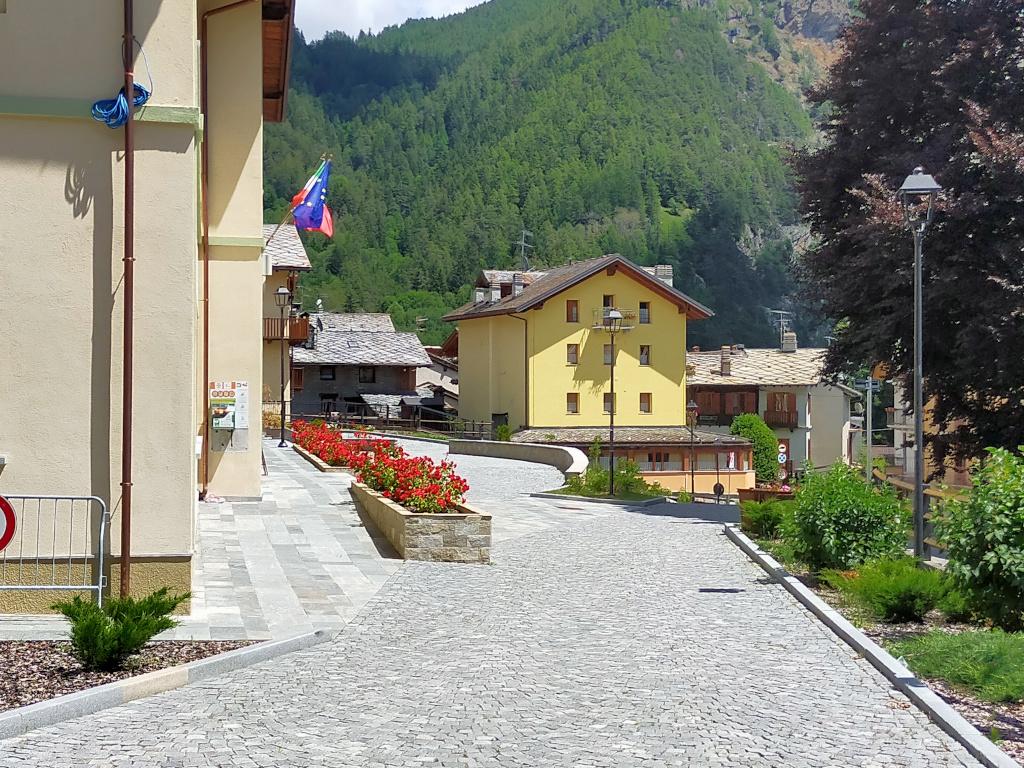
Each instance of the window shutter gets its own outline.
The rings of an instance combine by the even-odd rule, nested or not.
[[[795,393],[786,393],[786,410],[791,413],[795,413],[797,409],[796,404],[796,397]]]
[[[291,387],[293,391],[300,391],[303,387],[303,383],[304,367],[293,367],[291,370]]]
[[[750,392],[745,392],[743,395],[743,413],[756,413],[757,409],[756,401],[757,397],[756,393]]]

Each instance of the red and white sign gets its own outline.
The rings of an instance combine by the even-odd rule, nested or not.
[[[3,551],[10,543],[13,539],[16,525],[15,512],[12,504],[5,498],[0,495],[0,551]]]

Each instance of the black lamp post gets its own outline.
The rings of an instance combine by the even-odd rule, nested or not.
[[[915,449],[914,488],[914,549],[916,557],[923,557],[925,552],[924,531],[924,456],[923,433],[923,356],[922,245],[926,228],[932,221],[935,201],[941,189],[932,176],[924,173],[919,165],[905,181],[897,194],[903,209],[905,225],[912,232],[914,240],[914,407],[914,445]]]
[[[611,401],[609,409],[610,428],[609,437],[609,495],[614,498],[615,488],[615,443],[614,420],[616,405],[615,391],[616,335],[623,330],[623,314],[613,307],[604,313],[603,322],[603,329],[609,333],[611,341],[610,380],[610,387]]]
[[[699,416],[699,406],[691,399],[686,406],[686,422],[689,429],[691,441],[690,446],[690,458],[691,498],[695,498],[695,469],[694,465],[695,455],[695,429]]]
[[[287,314],[291,301],[292,295],[286,286],[281,286],[274,293],[275,302],[281,312],[281,346],[280,379],[281,415],[279,447],[283,448],[287,447],[285,435],[286,405],[285,401],[286,369],[286,358],[288,350],[289,339]]]

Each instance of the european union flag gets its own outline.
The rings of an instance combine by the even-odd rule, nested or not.
[[[299,192],[293,198],[291,203],[294,222],[297,229],[320,231],[329,237],[333,237],[333,221],[331,213],[325,203],[329,179],[331,164],[331,160],[325,159]]]

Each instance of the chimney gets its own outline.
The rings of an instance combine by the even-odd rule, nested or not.
[[[720,353],[720,372],[723,377],[727,377],[731,376],[731,348],[726,345],[722,345]]]
[[[781,351],[788,353],[796,353],[798,345],[796,332],[787,331],[783,334]]]
[[[474,300],[477,304],[486,301],[487,289],[477,286],[475,289],[475,293]]]
[[[670,287],[673,287],[673,266],[669,264],[662,264],[654,266],[654,276]]]
[[[512,296],[519,296],[522,294],[524,286],[523,277],[522,273],[514,272],[512,278]]]
[[[499,301],[501,297],[501,292],[500,283],[492,282],[490,285],[490,299],[491,303],[495,303]]]

